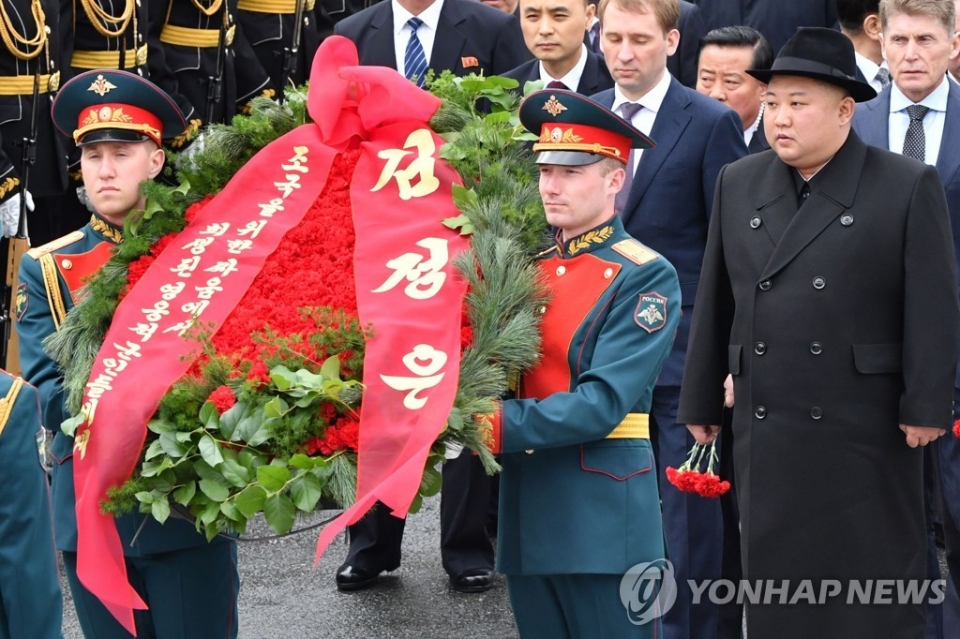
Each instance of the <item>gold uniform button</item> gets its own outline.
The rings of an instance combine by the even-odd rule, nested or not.
[[[72,268],[72,261],[68,259],[64,259],[62,262],[62,265],[64,269],[68,269],[68,270]]]
[[[564,266],[559,266],[556,271],[557,276],[562,276],[565,274],[566,270]]]
[[[608,279],[613,276],[613,269],[609,268],[605,270],[604,275],[605,278]]]

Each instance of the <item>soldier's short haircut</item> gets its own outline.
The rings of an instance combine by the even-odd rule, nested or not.
[[[862,33],[864,20],[871,14],[879,14],[879,10],[880,0],[837,0],[836,4],[838,17],[841,27],[845,30],[851,33]]]
[[[954,0],[881,0],[879,8],[882,28],[886,28],[889,20],[893,15],[901,13],[911,16],[926,15],[934,18],[945,27],[948,33],[952,35],[955,30],[956,17]]]
[[[718,28],[710,31],[700,40],[700,52],[704,47],[712,45],[720,47],[743,48],[752,48],[753,56],[750,68],[764,70],[770,69],[775,57],[772,47],[767,39],[758,31],[748,26],[741,25]]]
[[[640,14],[653,13],[664,33],[678,28],[679,18],[679,0],[600,0],[598,7],[598,16],[602,25],[606,9],[611,4],[615,4],[620,10],[630,13],[636,13]]]

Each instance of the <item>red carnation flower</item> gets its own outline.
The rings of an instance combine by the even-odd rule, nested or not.
[[[222,414],[235,405],[236,399],[232,390],[227,385],[221,385],[209,395],[208,400],[209,401],[213,402],[218,412]]]
[[[954,422],[953,429],[953,433],[956,437],[960,438],[960,419],[959,419]]]

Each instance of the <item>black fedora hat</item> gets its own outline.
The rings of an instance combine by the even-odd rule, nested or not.
[[[865,102],[877,96],[876,91],[868,84],[856,78],[856,59],[853,44],[845,35],[832,29],[817,27],[801,27],[783,46],[770,69],[748,69],[746,72],[762,82],[769,83],[772,77],[778,75],[790,75],[807,77],[823,81],[840,87],[848,91],[856,102]]]

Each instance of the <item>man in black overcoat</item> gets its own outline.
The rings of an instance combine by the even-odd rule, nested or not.
[[[953,380],[959,342],[956,267],[944,191],[935,168],[863,143],[850,128],[856,102],[873,98],[874,90],[856,79],[853,45],[837,31],[806,27],[789,40],[770,70],[750,73],[768,84],[764,125],[773,149],[727,165],[718,179],[703,271],[694,316],[678,417],[702,443],[715,439],[723,405],[723,378],[732,373],[736,398],[733,420],[735,466],[741,519],[744,579],[790,581],[786,598],[772,592],[767,602],[747,603],[747,629],[751,639],[778,638],[923,637],[924,597],[900,598],[898,587],[925,586],[925,538],[921,447],[941,436],[952,423]],[[853,581],[900,580],[891,598],[857,595]],[[803,579],[812,580],[815,604],[805,597],[789,605]],[[831,580],[840,586],[840,594],[823,597],[819,588]]]

